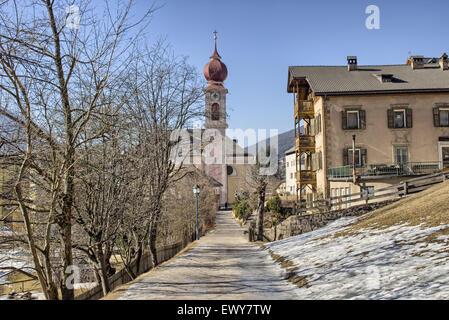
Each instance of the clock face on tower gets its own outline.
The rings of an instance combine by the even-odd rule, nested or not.
[[[218,101],[220,97],[220,94],[217,92],[213,92],[211,95],[212,100],[214,101]]]

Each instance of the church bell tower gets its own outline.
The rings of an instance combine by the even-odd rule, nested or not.
[[[226,79],[228,74],[226,65],[221,61],[221,57],[218,53],[216,39],[217,41],[216,31],[214,38],[215,44],[213,53],[210,57],[210,61],[205,66],[203,72],[208,84],[204,91],[205,91],[206,105],[206,116],[205,127],[206,129],[211,128],[222,130],[224,135],[225,130],[228,126],[226,120],[226,95],[228,91],[223,85],[224,80]]]
[[[206,64],[203,71],[205,79],[207,80],[207,85],[204,90],[205,94],[205,132],[206,136],[202,138],[208,143],[214,142],[216,148],[221,148],[222,151],[214,150],[208,155],[214,160],[213,163],[207,164],[205,167],[206,174],[212,177],[223,185],[220,190],[220,205],[223,206],[227,204],[227,187],[227,169],[225,152],[226,132],[228,125],[226,120],[227,116],[226,109],[226,95],[229,91],[222,85],[228,74],[226,65],[221,61],[221,57],[217,51],[217,39],[216,32],[214,32],[214,51],[210,57],[210,61]],[[222,156],[217,157],[218,153]]]

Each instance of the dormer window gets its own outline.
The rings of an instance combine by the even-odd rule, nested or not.
[[[394,78],[392,74],[374,74],[374,75],[380,82],[385,83],[392,83]]]

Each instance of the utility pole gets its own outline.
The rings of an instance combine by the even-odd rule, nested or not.
[[[352,135],[352,143],[353,159],[353,183],[356,184],[356,176],[357,178],[356,171],[356,167],[355,158],[356,160],[355,151],[355,143],[356,135]]]

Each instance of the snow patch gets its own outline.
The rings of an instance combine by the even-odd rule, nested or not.
[[[295,273],[306,277],[310,288],[296,288],[299,299],[449,299],[449,254],[446,243],[436,242],[419,242],[429,235],[440,230],[447,228],[449,224],[429,228],[423,224],[412,226],[406,224],[396,225],[382,230],[368,229],[363,229],[358,234],[343,236],[336,238],[327,236],[343,230],[358,219],[353,217],[345,217],[333,222],[322,228],[314,231],[267,244],[267,248],[293,262],[298,268]],[[449,236],[444,235],[436,238],[440,240],[448,240]]]

